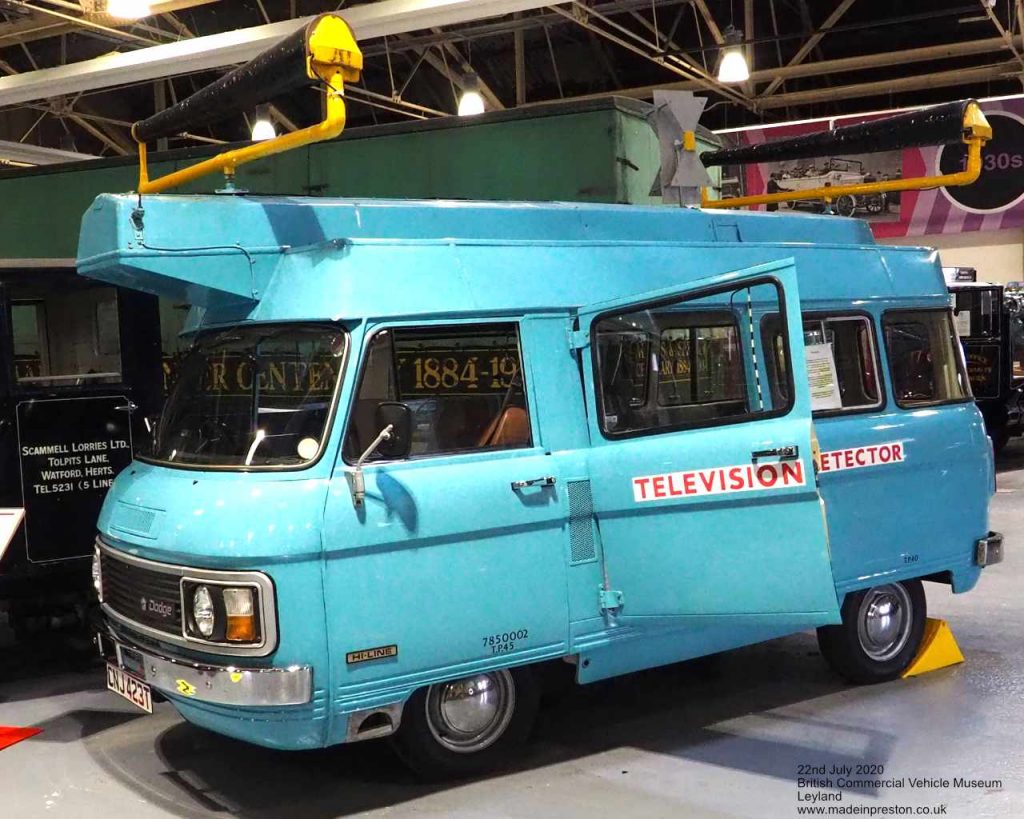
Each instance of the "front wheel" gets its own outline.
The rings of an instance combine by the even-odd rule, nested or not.
[[[896,679],[910,664],[920,648],[927,615],[926,599],[921,581],[916,579],[874,587],[847,595],[841,610],[842,624],[822,627],[817,630],[819,646],[826,661],[839,673],[853,683],[870,684]]]
[[[847,218],[853,216],[856,211],[856,201],[853,196],[847,194],[841,196],[836,199],[834,205],[836,213]]]
[[[393,739],[396,751],[408,766],[425,778],[436,779],[463,777],[498,767],[524,742],[533,724],[538,709],[539,687],[529,668],[515,668],[482,673],[452,681],[429,686],[416,692],[405,706],[400,729]]]

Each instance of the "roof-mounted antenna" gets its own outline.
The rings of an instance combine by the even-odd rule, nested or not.
[[[660,192],[664,202],[686,206],[699,206],[701,202],[701,190],[711,185],[711,180],[697,152],[696,131],[699,120],[707,102],[706,98],[696,97],[690,91],[672,91],[656,89],[654,93],[654,106],[653,124],[659,140],[661,165],[660,174]],[[656,195],[659,187],[656,183],[651,195]]]

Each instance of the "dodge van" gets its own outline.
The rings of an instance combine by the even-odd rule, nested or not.
[[[212,169],[232,176],[235,166],[294,144],[336,135],[344,125],[343,82],[357,77],[362,58],[341,18],[327,14],[249,65],[134,129],[141,143],[218,116],[218,93],[251,102],[262,84],[281,92],[287,70],[326,87],[325,122],[272,143],[241,148],[155,181],[148,178],[143,144],[138,193],[99,196],[83,220],[77,269],[88,278],[189,303],[191,348],[160,416],[152,446],[116,478],[99,516],[93,573],[106,621],[100,637],[109,687],[149,711],[158,694],[196,725],[275,749],[307,749],[388,736],[408,763],[427,775],[465,774],[495,765],[523,741],[538,710],[538,666],[568,662],[580,684],[816,628],[824,658],[855,683],[891,680],[908,667],[921,645],[926,615],[925,582],[966,593],[1002,554],[1001,537],[988,528],[988,503],[994,484],[992,448],[970,390],[938,258],[928,249],[879,247],[862,221],[813,216],[572,204],[385,201],[247,196],[165,196],[160,192]],[[967,170],[939,184],[970,181],[987,126],[970,104],[924,122],[973,126]]]

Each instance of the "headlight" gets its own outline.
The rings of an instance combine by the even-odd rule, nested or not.
[[[101,603],[103,599],[102,588],[102,569],[100,559],[100,550],[95,548],[92,561],[92,581],[98,598]]]
[[[183,582],[183,599],[191,604],[190,614],[184,618],[185,636],[217,644],[257,645],[263,642],[263,630],[261,620],[261,597],[259,589],[255,585],[236,586],[185,578]]]
[[[211,638],[214,632],[216,617],[211,594],[207,586],[197,586],[193,594],[193,619],[198,632],[205,638]]]

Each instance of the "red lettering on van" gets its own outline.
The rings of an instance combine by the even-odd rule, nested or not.
[[[886,464],[905,461],[903,442],[891,442],[882,444],[824,452],[820,454],[821,472],[829,472],[857,468],[871,467]]]
[[[804,475],[802,462],[798,460],[794,462],[785,462],[781,463],[783,482],[786,485],[804,485]]]
[[[757,478],[762,487],[770,488],[779,480],[775,465],[765,465],[757,468]]]

